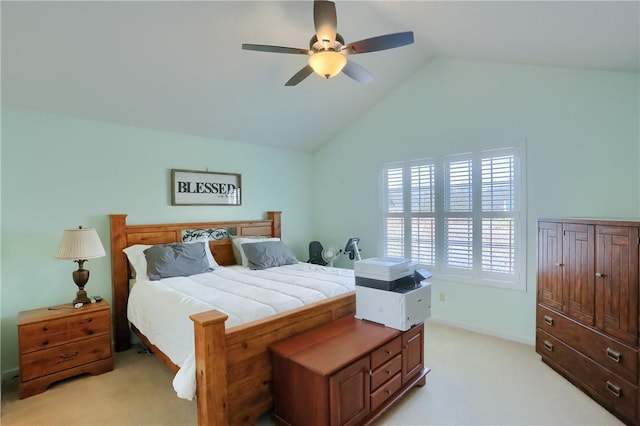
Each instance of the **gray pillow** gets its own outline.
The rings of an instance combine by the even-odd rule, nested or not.
[[[206,255],[205,246],[206,242],[197,242],[195,243],[175,243],[156,245],[144,250],[144,254],[147,261],[147,274],[150,280],[159,280],[163,278],[182,276],[188,276],[201,273],[210,272],[214,269],[210,265]]]
[[[248,260],[248,267],[253,270],[260,270],[278,266],[294,264],[299,262],[289,248],[280,241],[262,241],[264,242],[248,243],[242,244],[242,248]]]

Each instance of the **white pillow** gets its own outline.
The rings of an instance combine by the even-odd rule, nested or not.
[[[134,275],[136,280],[149,280],[147,273],[147,263],[146,258],[144,254],[144,250],[153,246],[147,245],[138,244],[132,246],[126,247],[123,251],[126,255],[133,270]]]
[[[242,248],[242,244],[247,243],[251,243],[269,241],[280,241],[280,238],[275,237],[255,236],[244,236],[242,237],[232,236],[232,246],[235,259],[237,264],[247,267],[249,267],[248,259]]]
[[[153,246],[149,245],[137,244],[123,249],[123,251],[126,255],[130,263],[134,270],[134,275],[136,280],[149,280],[147,273],[147,261],[143,251]],[[184,243],[186,244],[198,242],[205,242],[205,251],[209,266],[213,269],[219,266],[212,255],[208,241],[209,241],[205,236],[192,241],[186,242]]]

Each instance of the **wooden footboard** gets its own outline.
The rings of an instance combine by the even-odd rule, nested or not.
[[[245,325],[224,329],[225,316],[214,310],[193,315],[195,339],[198,410],[198,424],[202,426],[207,425],[254,425],[260,416],[272,407],[273,399],[272,391],[271,360],[269,346],[279,341],[347,315],[355,314],[355,293],[349,293]]]

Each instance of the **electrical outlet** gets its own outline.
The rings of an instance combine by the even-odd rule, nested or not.
[[[445,302],[445,294],[446,293],[442,292],[440,293],[439,294],[439,299],[441,302]]]

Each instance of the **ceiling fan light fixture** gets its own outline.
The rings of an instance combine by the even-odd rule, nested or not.
[[[311,68],[319,75],[328,79],[329,78],[333,77],[342,71],[347,62],[346,56],[342,53],[331,50],[325,50],[317,52],[310,56],[308,63]]]

